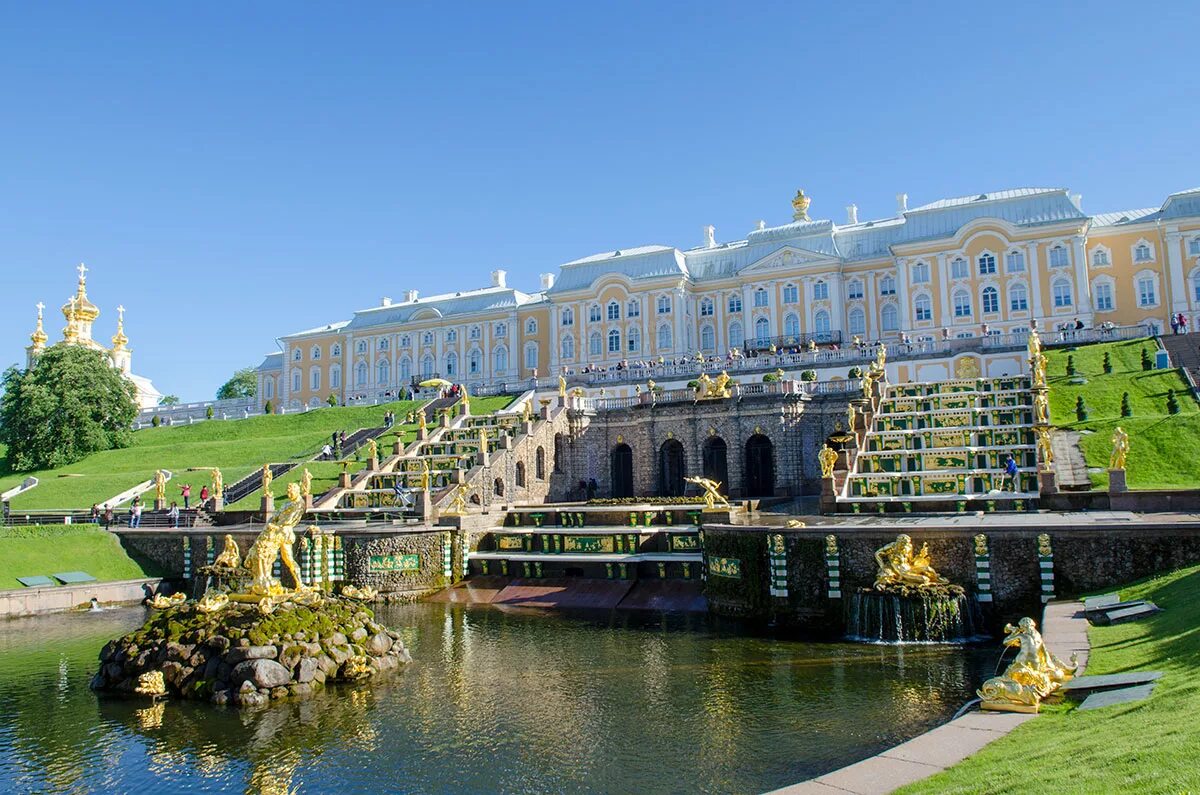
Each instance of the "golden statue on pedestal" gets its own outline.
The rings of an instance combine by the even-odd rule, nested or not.
[[[155,498],[156,502],[161,505],[166,501],[166,487],[167,481],[164,471],[160,469],[156,471],[154,478]]]
[[[301,491],[301,496],[304,498],[308,498],[312,497],[312,485],[313,477],[310,471],[304,467],[300,481]]]
[[[417,418],[419,430],[423,431],[427,429],[427,423],[424,409],[419,409],[417,412],[418,418]]]
[[[793,218],[796,221],[806,222],[810,220],[808,214],[808,209],[811,203],[811,198],[805,195],[803,189],[798,189],[791,203],[794,211]]]
[[[1130,448],[1129,435],[1118,425],[1114,430],[1111,440],[1113,447],[1108,468],[1111,470],[1124,470],[1126,467],[1126,459]]]
[[[216,499],[223,499],[223,475],[219,468],[213,467],[211,470],[211,487],[212,497]]]
[[[834,469],[838,459],[838,453],[828,446],[828,444],[824,444],[818,454],[818,459],[821,469],[821,474],[822,478],[832,478],[834,473]]]
[[[724,507],[730,507],[730,504],[724,495],[720,493],[721,482],[701,477],[684,477],[685,481],[696,485],[703,489],[704,493],[705,509],[714,511],[718,503]]]
[[[236,542],[231,534],[224,535],[224,545],[221,552],[214,561],[213,566],[220,568],[226,568],[231,570],[235,570],[239,568],[241,564],[241,560],[240,551]]]
[[[1016,626],[1006,625],[1003,646],[1019,648],[1017,656],[1002,675],[988,680],[977,692],[982,701],[981,708],[986,710],[1031,713],[1036,713],[1041,701],[1072,678],[1077,668],[1076,656],[1072,655],[1070,663],[1065,663],[1048,651],[1033,619],[1025,616]]]
[[[905,534],[899,534],[895,541],[877,550],[875,556],[879,568],[874,585],[875,589],[881,591],[920,589],[949,585],[949,581],[937,573],[932,566],[927,543],[915,555],[911,537]]]
[[[1039,351],[1031,356],[1029,360],[1032,380],[1032,384],[1035,389],[1040,388],[1045,388],[1047,385],[1046,377],[1047,357]]]
[[[1054,459],[1050,429],[1045,426],[1034,426],[1038,455],[1044,469],[1049,469],[1053,463]]]
[[[528,424],[531,420],[531,400],[526,400],[522,405],[522,411],[523,421]]]
[[[285,596],[289,591],[271,574],[275,562],[278,558],[295,583],[294,591],[307,591],[291,551],[296,539],[294,529],[303,518],[307,507],[301,497],[299,484],[294,482],[287,485],[287,501],[259,535],[246,556],[244,566],[252,579],[248,594],[239,594],[232,597],[237,601],[258,601],[258,598]],[[249,600],[237,598],[240,596],[255,597]]]
[[[1035,424],[1040,425],[1049,425],[1050,415],[1048,399],[1048,393],[1044,390],[1034,391],[1034,404]]]
[[[567,393],[567,384],[566,380],[564,376],[560,374],[558,377],[558,396],[561,398],[565,398]]]
[[[446,516],[463,516],[468,510],[467,496],[469,492],[469,487],[465,484],[458,484],[455,488],[452,494],[450,503],[442,514]]]
[[[378,444],[375,438],[370,438],[367,442],[368,459],[378,459]]]
[[[1027,343],[1028,354],[1030,359],[1042,353],[1043,347],[1039,335],[1036,329],[1031,329],[1028,336]]]
[[[262,469],[261,486],[264,496],[271,496],[271,487],[273,480],[273,473],[270,467],[270,464],[264,464]]]

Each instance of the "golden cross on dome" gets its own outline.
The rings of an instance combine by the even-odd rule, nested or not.
[[[44,303],[39,301],[36,305],[38,312],[38,318],[41,319],[43,314],[43,311],[45,307]]]
[[[123,319],[123,314],[125,310],[122,304],[117,307],[119,317],[118,319],[120,323]]]
[[[84,263],[80,263],[76,269],[79,273],[81,283],[85,278],[85,274],[88,269]]]

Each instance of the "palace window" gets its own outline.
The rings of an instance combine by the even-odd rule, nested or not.
[[[912,282],[915,284],[921,284],[930,282],[930,268],[928,263],[924,262],[917,262],[912,267]]]
[[[340,343],[336,343],[331,346],[331,357],[340,357],[342,354],[342,349]]]
[[[1024,252],[1016,251],[1010,251],[1006,256],[1006,271],[1009,273],[1020,273],[1026,271]]]
[[[356,382],[357,386],[362,387],[367,384],[368,376],[368,368],[366,362],[360,362],[356,368]]]
[[[757,318],[754,325],[756,342],[759,346],[765,346],[769,344],[770,337],[768,320],[763,317]]]
[[[1096,311],[1112,311],[1114,307],[1113,293],[1112,284],[1108,282],[1098,282],[1093,284],[1093,293],[1095,297]]]
[[[858,279],[854,279],[849,282],[847,292],[849,300],[861,300],[864,296],[863,282]]]
[[[390,378],[390,364],[387,359],[381,359],[377,365],[377,376],[376,381],[378,386],[384,386],[388,385]]]
[[[669,351],[672,347],[672,334],[670,325],[664,323],[659,326],[657,332],[657,349],[660,351]]]
[[[469,338],[471,340],[479,340],[481,337],[481,328],[478,326],[473,326],[470,331]],[[569,308],[564,310],[564,325],[570,325],[570,323],[566,322],[566,317],[570,315],[571,311]]]
[[[538,345],[535,343],[527,343],[524,350],[525,358],[525,369],[530,371],[538,368]]]
[[[797,338],[800,334],[800,324],[798,316],[793,313],[788,313],[784,319],[784,337]]]
[[[321,357],[321,348],[317,345],[313,345],[310,351],[310,358],[314,360],[319,360]]]
[[[641,351],[641,334],[640,329],[636,327],[631,327],[627,335],[627,347],[629,352],[634,353]]]
[[[454,352],[449,352],[445,358],[445,371],[447,376],[454,376],[458,374],[458,355]]]
[[[533,318],[529,318],[526,322],[525,330],[527,335],[536,335],[538,331],[538,325],[537,320]]]
[[[967,278],[969,275],[968,266],[966,260],[960,257],[956,257],[951,264],[951,277],[955,279]]]
[[[1026,287],[1022,284],[1015,284],[1009,288],[1010,304],[1010,310],[1014,312],[1022,312],[1028,310],[1028,300]]]
[[[302,375],[299,369],[292,370],[292,392],[299,392],[302,387]]]
[[[321,370],[315,367],[310,369],[310,391],[318,391],[321,387]]]
[[[620,305],[615,301],[611,301],[607,306],[606,310],[607,312],[607,319],[610,321],[615,321],[620,319]]]
[[[851,334],[856,334],[860,335],[866,333],[865,318],[865,312],[860,308],[854,308],[849,314],[848,318],[849,330]]]
[[[1065,280],[1056,280],[1052,286],[1053,306],[1057,308],[1071,307],[1073,303],[1072,291],[1070,283]]]
[[[699,312],[701,317],[714,316],[714,302],[709,298],[703,298],[700,302]]]
[[[794,284],[786,284],[783,289],[783,302],[786,304],[797,304],[799,301],[798,293],[799,293],[798,287]]]
[[[601,307],[597,304],[594,304],[589,307],[588,318],[589,322],[600,322],[602,315]]]
[[[1138,304],[1142,307],[1147,307],[1157,305],[1156,285],[1154,277],[1148,276],[1142,276],[1137,279],[1137,284]]]
[[[885,275],[880,281],[880,296],[891,296],[896,294],[896,282],[894,277],[890,275]]]
[[[1067,249],[1060,245],[1054,245],[1049,252],[1049,263],[1050,267],[1067,267],[1069,264],[1069,259]]]
[[[1200,272],[1197,272],[1193,278],[1193,292],[1195,301],[1200,302]]]
[[[620,331],[616,329],[611,329],[608,334],[608,353],[620,353],[621,349],[621,338]]]
[[[589,355],[593,357],[598,357],[602,355],[603,341],[601,334],[598,332],[593,332],[589,338]]]
[[[712,326],[706,324],[701,328],[700,337],[701,349],[710,352],[715,349],[715,334]]]
[[[759,286],[754,292],[753,305],[756,307],[765,307],[769,305],[769,295],[765,289]]]
[[[295,348],[293,352],[293,361],[301,361],[302,357],[302,352],[299,348]]]
[[[728,342],[730,348],[739,348],[743,346],[744,342],[744,334],[742,324],[735,321],[730,324],[728,331]]]
[[[980,275],[989,275],[996,273],[996,260],[994,255],[990,253],[982,253],[977,259],[977,263]]]
[[[898,319],[898,311],[895,304],[887,304],[881,311],[881,328],[883,332],[893,332],[897,331],[899,326]]]
[[[628,318],[633,318],[640,317],[640,302],[636,299],[632,299],[627,303],[626,316]]]
[[[823,281],[818,281],[813,284],[813,300],[828,300],[829,296],[829,284]]]
[[[742,310],[742,299],[740,294],[732,294],[728,300],[728,309],[729,313],[740,313]]]
[[[272,399],[274,395],[274,380],[270,378],[264,380],[264,395],[266,399]]]
[[[468,367],[470,375],[477,375],[481,372],[482,362],[482,352],[478,349],[474,349],[469,353],[468,362]]]
[[[1143,242],[1136,244],[1134,251],[1134,258],[1135,262],[1148,262],[1153,259],[1150,246]]]
[[[446,331],[446,341],[449,343],[453,343],[457,341],[457,333],[456,329],[450,329]]]
[[[657,314],[661,315],[670,314],[672,310],[672,300],[670,296],[663,295],[665,296],[659,296],[656,303],[657,310]]]
[[[341,387],[341,367],[336,365],[330,368],[330,388],[337,389]]]
[[[828,339],[830,334],[831,324],[830,316],[828,312],[824,310],[819,310],[814,317],[814,330],[820,339]]]
[[[1189,256],[1200,256],[1200,237],[1191,239],[1189,242],[1188,249]]]
[[[564,307],[561,312],[561,326],[572,326],[574,323],[574,315],[573,310],[569,307]]]
[[[573,359],[575,355],[575,345],[574,338],[569,335],[562,337],[560,344],[560,356],[564,359]]]
[[[421,361],[421,376],[422,380],[428,379],[433,377],[435,370],[435,363],[432,354],[426,354]],[[398,383],[403,383],[407,378],[401,378]]]
[[[407,335],[402,335],[399,340],[399,344],[401,348],[410,348],[410,337]]]
[[[410,381],[412,374],[412,363],[408,356],[404,356],[399,363],[399,379],[398,383],[402,384]]]
[[[507,325],[503,323],[497,323],[494,329],[494,336],[498,338],[504,338],[507,334]]]
[[[385,351],[389,349],[390,343],[388,337],[383,337],[378,340],[378,349],[381,351]]]
[[[998,290],[994,287],[989,286],[982,289],[981,297],[982,311],[986,314],[994,314],[999,312],[999,295]]]
[[[953,295],[952,300],[954,317],[959,318],[971,317],[972,313],[970,294],[963,290],[958,290]]]
[[[1106,266],[1110,265],[1109,254],[1107,250],[1098,248],[1093,251],[1092,256],[1092,266]]]
[[[930,296],[926,294],[920,294],[914,300],[914,316],[916,321],[921,322],[927,322],[932,320],[932,302]]]
[[[365,354],[367,350],[367,343],[364,341],[359,341],[356,345],[356,349],[359,354]]]
[[[506,371],[508,363],[507,354],[507,349],[503,346],[496,348],[493,354],[493,369],[495,373],[500,374]]]
[[[434,336],[432,332],[424,332],[422,342],[424,346],[432,346],[434,343]]]

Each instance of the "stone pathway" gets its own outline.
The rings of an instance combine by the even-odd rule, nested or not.
[[[984,712],[976,710],[875,756],[809,781],[777,790],[770,795],[832,795],[848,793],[859,795],[885,795],[903,786],[922,780],[954,765],[1036,716],[1029,714]],[[1041,630],[1048,649],[1065,660],[1073,653],[1078,655],[1080,675],[1086,665],[1088,652],[1087,625],[1080,602],[1053,602],[1046,605]]]
[[[1054,429],[1051,440],[1058,488],[1062,490],[1090,490],[1092,486],[1088,473],[1088,468],[1079,444],[1080,436],[1078,432],[1059,429]]]

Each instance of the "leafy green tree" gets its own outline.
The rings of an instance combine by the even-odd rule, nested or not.
[[[159,406],[172,406],[180,404],[180,399],[176,394],[163,395],[159,402]]]
[[[12,471],[23,471],[62,466],[78,461],[94,452],[128,446],[132,439],[132,424],[137,414],[134,385],[112,366],[102,353],[78,346],[62,345],[47,349],[30,369],[11,368],[3,375],[3,395],[0,399],[0,442],[7,446],[7,464]]]
[[[257,392],[257,379],[255,367],[248,367],[237,370],[230,379],[219,388],[216,394],[217,400],[254,397]]]

